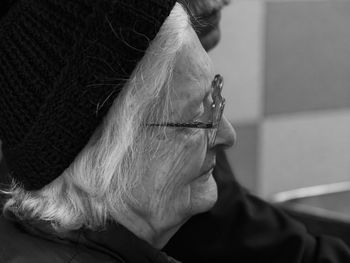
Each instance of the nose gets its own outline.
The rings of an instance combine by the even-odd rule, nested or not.
[[[221,120],[220,124],[218,128],[216,138],[214,147],[223,147],[227,148],[233,146],[236,140],[236,132],[232,125],[231,124],[224,115]]]

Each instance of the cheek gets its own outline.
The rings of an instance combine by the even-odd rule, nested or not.
[[[137,189],[135,197],[140,201],[139,208],[145,213],[153,213],[158,211],[162,211],[167,207],[174,207],[181,206],[187,202],[189,198],[188,187],[195,178],[198,177],[206,155],[206,133],[203,129],[194,134],[188,135],[181,135],[177,136],[167,143],[164,141],[160,147],[157,155],[148,162],[148,169],[143,173],[141,187]]]
[[[206,134],[204,130],[198,130],[193,134],[189,136],[184,136],[180,139],[179,137],[177,148],[172,155],[172,161],[173,165],[171,171],[170,180],[174,186],[175,185],[182,187],[189,184],[192,180],[198,176],[199,174],[207,153],[206,146]]]
[[[170,196],[180,190],[198,176],[206,155],[206,132],[203,130],[198,130],[194,133],[186,135],[182,133],[162,142],[154,157],[148,161],[148,168],[142,177],[142,186],[147,189],[144,192],[149,194],[155,198]]]
[[[165,151],[165,154],[160,154],[160,156],[152,161],[152,171],[155,172],[155,182],[158,187],[156,188],[168,188],[171,186],[178,186],[187,182],[198,175],[205,159],[206,153],[206,143],[207,139],[205,130],[196,130],[195,133],[187,134],[188,135],[181,134],[172,139],[172,141],[168,143],[164,143],[163,147],[165,148],[159,150],[161,152]]]
[[[199,169],[202,165],[204,161],[207,151],[206,146],[207,138],[206,131],[204,130],[198,130],[197,134],[192,138],[185,143],[184,148],[184,163],[187,163],[189,168],[192,167],[192,169]]]

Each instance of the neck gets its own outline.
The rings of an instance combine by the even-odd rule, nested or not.
[[[168,227],[170,226],[164,226],[160,220],[154,220],[148,219],[146,215],[141,215],[129,208],[129,211],[123,214],[121,218],[119,214],[117,222],[125,227],[134,234],[141,239],[147,242],[155,248],[162,249],[181,226],[184,222],[174,226]]]

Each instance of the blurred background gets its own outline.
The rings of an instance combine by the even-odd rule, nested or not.
[[[255,0],[235,0],[223,11],[222,28],[222,40],[217,48],[210,53],[217,70],[225,77],[224,93],[226,97],[225,114],[236,128],[238,140],[235,148],[228,150],[230,162],[239,181],[254,193],[267,199],[279,192],[308,186],[341,182],[350,180],[350,1],[294,0],[267,1]]]

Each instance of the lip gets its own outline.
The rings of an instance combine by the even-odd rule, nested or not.
[[[195,177],[190,180],[192,181],[203,180],[207,180],[205,179],[210,177],[209,176],[213,173],[215,166],[216,163],[214,159],[213,162],[209,165],[207,165],[201,169],[201,172]]]
[[[203,181],[207,181],[209,179],[213,172],[214,168],[212,168],[203,173],[195,179],[198,179],[196,180]]]
[[[205,171],[201,173],[199,177],[200,177],[207,174],[211,172],[213,172],[213,171],[215,167],[215,163],[209,166],[209,167],[204,170]]]

